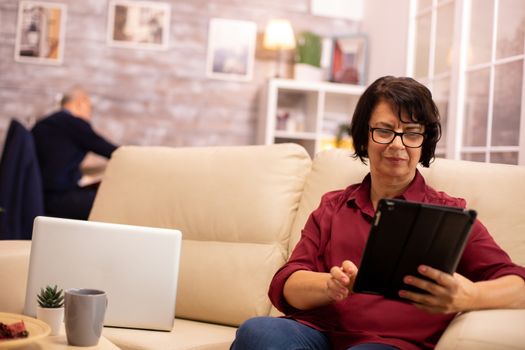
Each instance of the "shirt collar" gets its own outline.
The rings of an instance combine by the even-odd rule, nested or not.
[[[371,177],[369,172],[355,190],[350,192],[347,198],[347,205],[350,206],[354,203],[361,211],[373,217],[374,215],[374,210],[370,199]],[[404,192],[395,198],[407,200],[407,201],[422,202],[424,198],[426,185],[424,178],[416,168],[416,173],[414,178]]]
[[[397,197],[408,201],[422,202],[425,196],[426,184],[424,178],[416,168],[416,174],[414,178],[408,187],[405,191],[401,196]]]
[[[356,206],[364,213],[371,217],[375,216],[374,215],[374,210],[370,198],[371,176],[369,172],[364,178],[361,183],[350,192],[347,198],[347,206]]]

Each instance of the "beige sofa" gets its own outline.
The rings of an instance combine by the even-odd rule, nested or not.
[[[276,314],[266,295],[269,282],[273,274],[285,260],[298,239],[308,215],[317,205],[323,193],[361,180],[368,171],[367,167],[350,157],[347,151],[335,150],[321,153],[312,161],[302,148],[292,143],[269,146],[218,147],[202,148],[123,147],[116,151],[109,164],[89,220],[177,228],[183,231],[183,242],[175,324],[172,332],[161,332],[112,328],[105,328],[103,335],[123,349],[227,349],[234,337],[236,326],[251,316]],[[470,207],[477,210],[480,218],[498,241],[517,263],[525,265],[525,168],[521,167],[464,162],[439,159],[422,172],[430,184],[453,195],[466,198]],[[525,310],[490,310],[465,313],[457,317],[449,327],[440,341],[437,349],[516,349],[525,347]],[[2,241],[0,245],[0,311],[22,312],[30,246],[30,242]]]

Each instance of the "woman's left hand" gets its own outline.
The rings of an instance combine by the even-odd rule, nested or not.
[[[421,264],[418,268],[418,272],[422,275],[430,279],[431,281],[426,280],[412,276],[406,276],[403,281],[409,285],[414,286],[428,292],[429,294],[420,293],[404,290],[400,290],[399,295],[403,298],[413,301],[415,306],[420,309],[433,313],[455,313],[472,309],[475,302],[477,291],[476,285],[471,281],[457,273],[451,275],[442,271]]]

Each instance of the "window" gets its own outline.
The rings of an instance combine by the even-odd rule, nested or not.
[[[476,161],[525,165],[525,112],[522,107],[524,100],[524,57],[525,3],[521,0],[412,0],[409,46],[408,74],[427,85],[432,92],[442,117],[443,135],[436,152],[438,156]]]

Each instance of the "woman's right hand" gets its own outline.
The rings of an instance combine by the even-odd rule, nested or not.
[[[348,260],[344,260],[341,266],[335,266],[330,269],[330,277],[327,282],[327,293],[329,298],[334,301],[340,301],[346,298],[351,293],[352,289],[358,269],[354,263]]]

